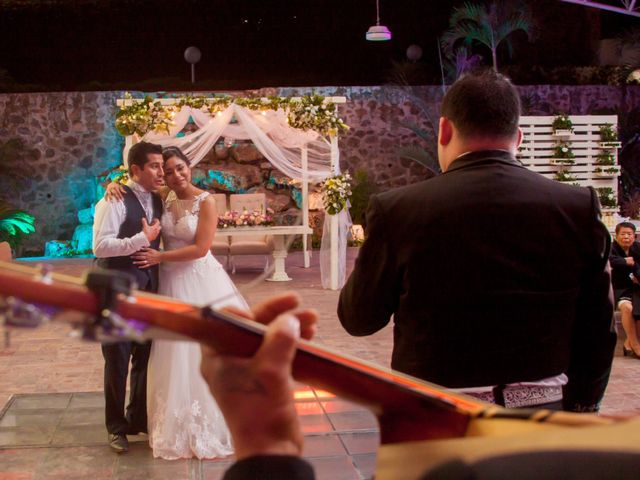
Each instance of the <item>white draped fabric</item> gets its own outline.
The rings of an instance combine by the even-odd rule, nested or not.
[[[174,124],[168,133],[149,132],[143,137],[144,141],[160,144],[164,147],[177,146],[191,159],[191,166],[197,165],[214,146],[220,137],[239,140],[251,140],[262,155],[272,163],[277,170],[297,181],[319,182],[328,177],[339,173],[339,158],[334,159],[333,170],[331,159],[331,145],[324,137],[314,131],[304,131],[288,126],[286,113],[282,110],[253,111],[233,103],[226,109],[212,116],[207,112],[184,105],[174,117]],[[351,222],[347,210],[339,215],[338,230],[338,263],[335,267],[338,271],[338,283],[336,288],[340,288],[345,282],[347,232]],[[325,253],[332,250],[331,239],[337,237],[330,234],[331,224],[326,214],[321,250],[321,274],[323,287],[331,289],[331,266],[330,255]],[[191,116],[200,129],[181,138],[176,136],[187,124]],[[307,150],[307,168],[302,167],[301,150],[305,146]],[[128,151],[124,151],[125,159]],[[339,155],[335,149],[334,155]]]

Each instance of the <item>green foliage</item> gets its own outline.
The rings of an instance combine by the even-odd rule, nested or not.
[[[164,131],[168,133],[170,128],[173,124],[173,116],[175,113],[173,107],[164,107],[159,100],[154,101],[151,96],[146,96],[141,100],[133,99],[131,95],[127,93],[125,96],[125,105],[117,111],[115,124],[116,128],[121,135],[126,136],[136,134],[142,136],[150,131]]]
[[[599,187],[595,189],[598,194],[601,206],[604,208],[615,208],[617,205],[617,200],[614,193],[613,188],[609,187]],[[637,218],[633,216],[628,214],[624,214],[633,218]]]
[[[563,163],[572,164],[574,163],[575,154],[573,152],[570,143],[566,142],[561,142],[554,147],[553,158],[563,160]]]
[[[141,136],[150,131],[168,131],[173,124],[173,118],[183,105],[207,111],[212,115],[225,110],[233,103],[251,110],[261,111],[282,109],[286,112],[289,125],[294,128],[305,130],[314,130],[324,135],[332,135],[341,130],[345,131],[349,128],[339,116],[336,104],[325,101],[325,97],[318,95],[309,95],[297,98],[285,98],[273,96],[267,98],[255,97],[238,97],[224,96],[204,97],[186,96],[177,98],[174,105],[162,105],[159,100],[154,101],[151,97],[147,96],[140,100],[133,99],[130,94],[125,95],[128,105],[121,108],[116,114],[116,127],[119,133],[124,136],[131,135],[135,133]]]
[[[514,32],[521,31],[529,36],[532,24],[530,15],[522,2],[494,0],[486,5],[470,3],[465,3],[460,7],[454,9],[449,21],[449,29],[442,35],[442,43],[448,56],[452,58],[457,47],[461,44],[468,47],[476,45],[482,45],[491,51],[493,68],[497,71],[497,49],[503,42],[507,48],[509,56],[512,52],[512,47],[508,39]]]
[[[618,141],[618,134],[613,128],[612,124],[605,124],[599,127],[600,138],[602,142],[614,142]]]
[[[330,215],[336,215],[346,207],[352,193],[351,190],[351,177],[349,173],[327,177],[322,184],[323,200],[325,211]]]
[[[354,224],[363,224],[365,220],[365,215],[370,196],[378,192],[378,186],[370,180],[367,170],[357,170],[354,174],[354,183],[352,190],[350,213],[352,220]]]
[[[18,209],[7,202],[0,200],[0,241],[5,241],[9,243],[12,249],[16,249],[22,242],[25,237],[35,232],[35,218],[26,212]]]
[[[554,118],[552,124],[552,128],[554,132],[558,130],[572,130],[573,126],[572,122],[568,116],[564,114],[560,114]]]
[[[558,181],[563,182],[573,182],[577,180],[576,176],[564,170],[560,170],[555,173],[555,174],[554,178]]]
[[[606,152],[601,152],[596,155],[596,164],[602,166],[615,165],[615,158],[613,154],[611,152],[605,151]]]

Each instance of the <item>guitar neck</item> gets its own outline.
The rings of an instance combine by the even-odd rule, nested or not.
[[[309,341],[300,340],[293,366],[293,375],[299,381],[366,405],[379,417],[382,444],[405,441],[458,437],[466,435],[471,419],[486,416],[499,416],[526,419],[531,417],[530,412],[505,410],[448,391],[443,388],[324,347]],[[134,297],[120,296],[115,311],[125,319],[182,335],[211,346],[221,353],[247,357],[253,355],[259,347],[266,329],[264,325],[224,312],[198,307],[158,295],[136,292]],[[29,303],[87,314],[87,323],[92,322],[100,307],[96,294],[83,285],[81,279],[56,275],[48,279],[38,278],[37,269],[0,262],[0,297],[15,297]]]

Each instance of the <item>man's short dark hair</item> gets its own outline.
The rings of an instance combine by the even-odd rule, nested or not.
[[[629,228],[636,232],[636,227],[633,223],[629,222],[621,222],[615,226],[615,232],[616,236],[622,228]]]
[[[149,159],[148,154],[158,154],[162,155],[162,147],[159,145],[143,141],[135,144],[129,149],[127,162],[129,171],[131,174],[131,167],[136,164],[142,171]]]
[[[483,69],[466,74],[456,81],[448,90],[444,97],[441,110],[441,115],[449,119],[464,138],[483,136],[492,138],[511,137],[517,133],[521,108],[519,94],[508,78],[491,69]]]

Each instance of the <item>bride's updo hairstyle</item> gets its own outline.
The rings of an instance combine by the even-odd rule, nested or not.
[[[177,147],[172,146],[167,148],[163,149],[162,153],[163,159],[165,163],[171,158],[175,157],[179,158],[184,161],[189,168],[191,167],[191,162],[185,154]]]

